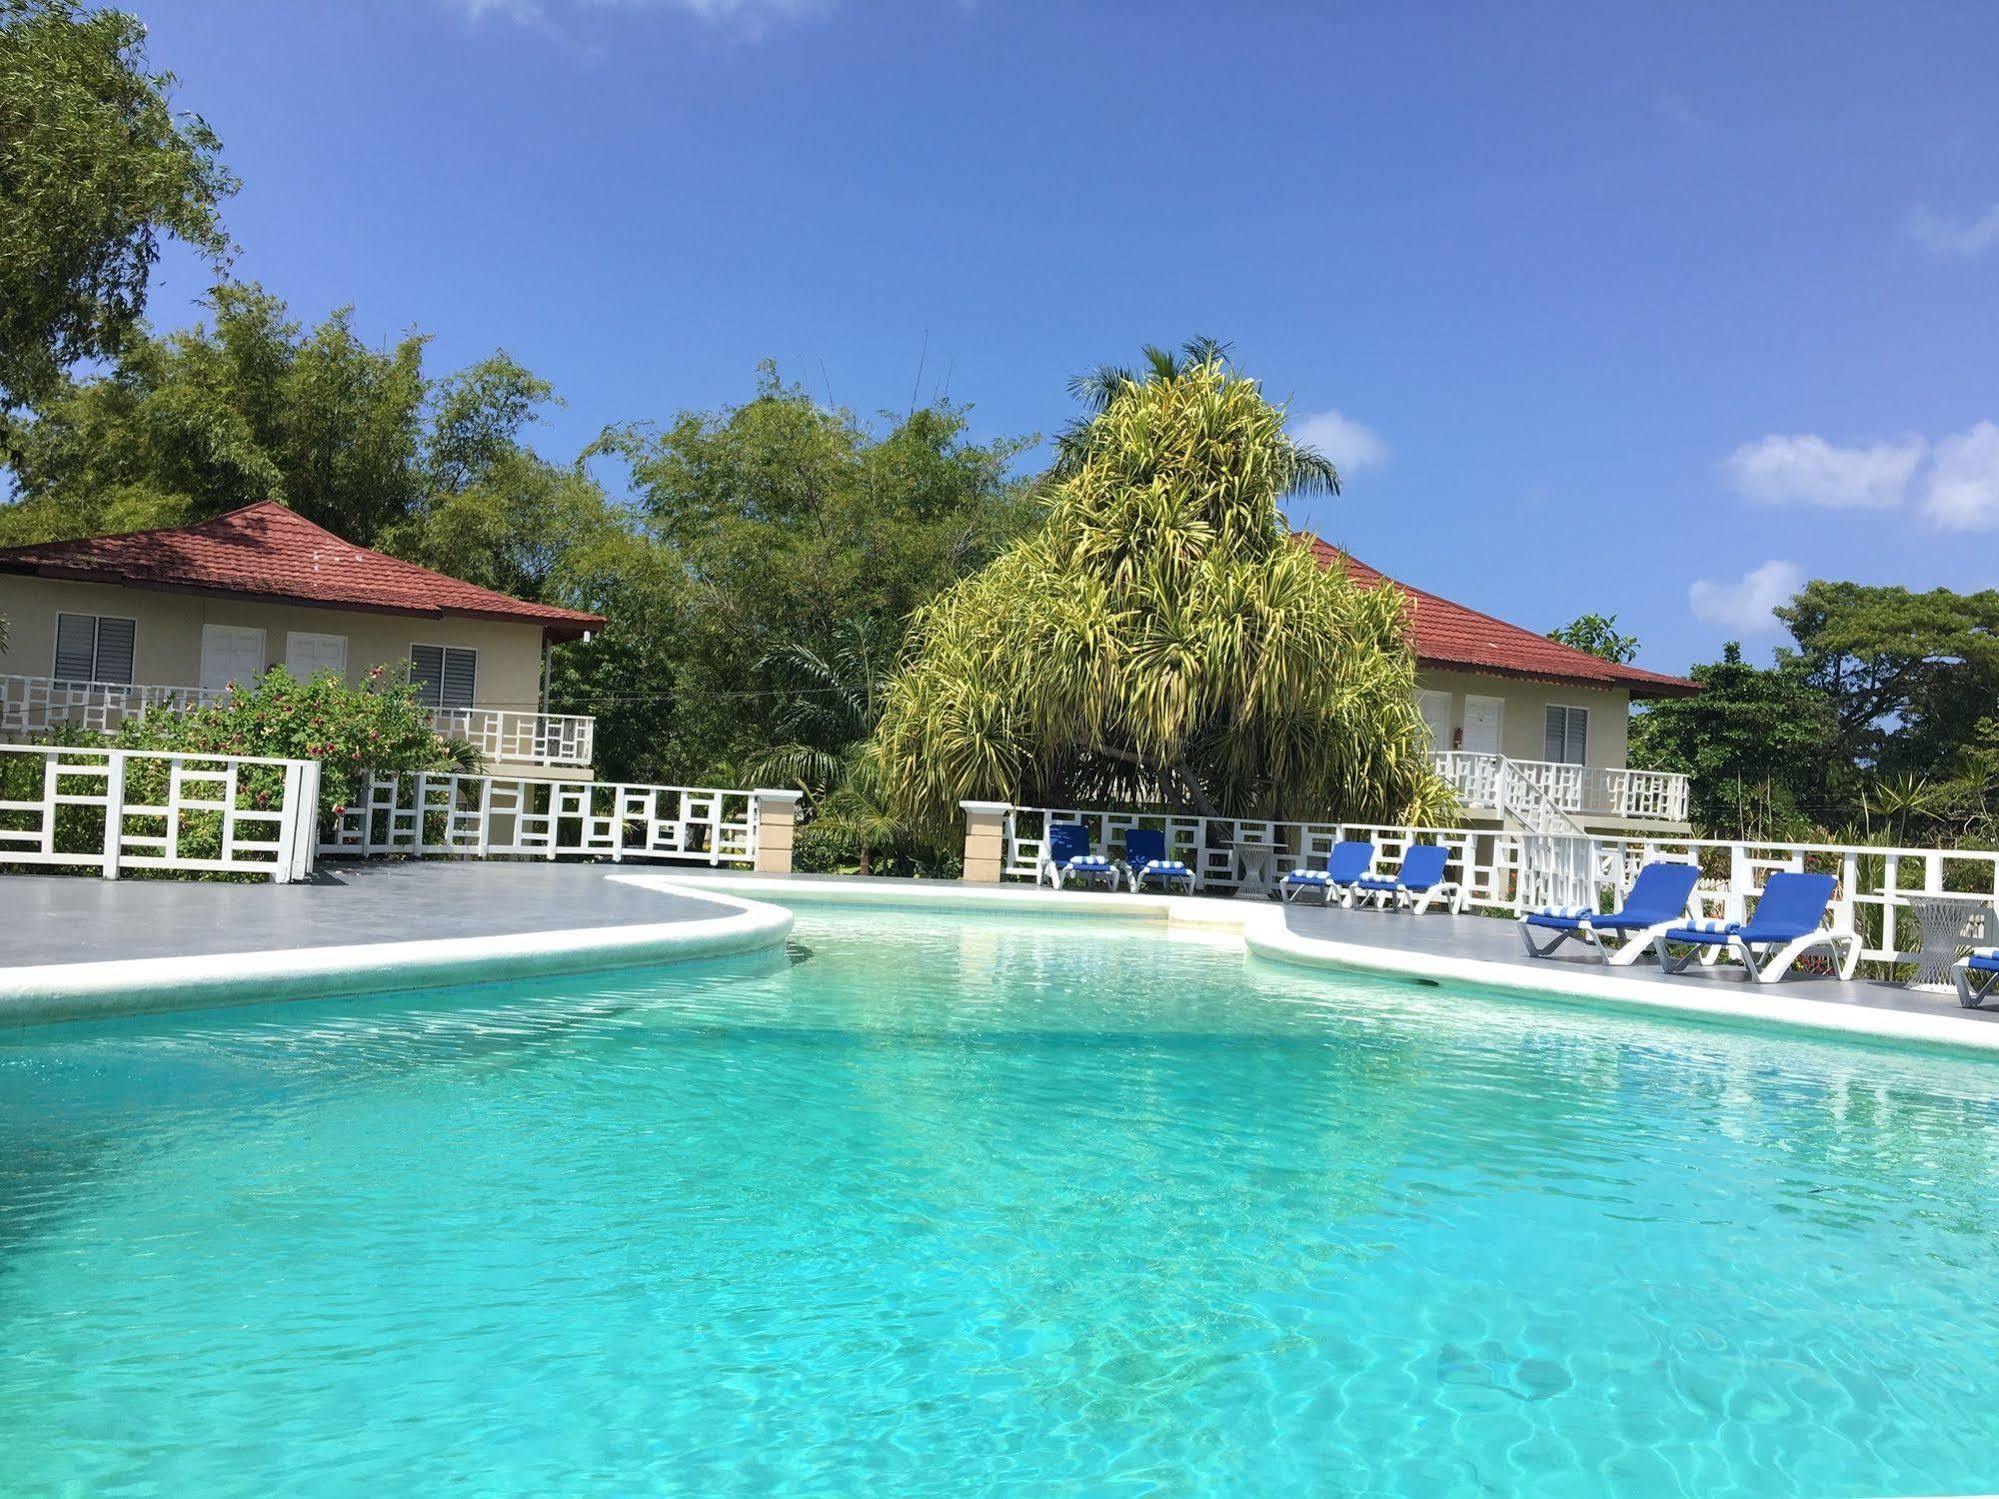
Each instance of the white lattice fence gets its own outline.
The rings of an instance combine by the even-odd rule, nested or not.
[[[91,866],[108,879],[132,869],[256,874],[282,884],[307,877],[312,870],[320,766],[313,761],[164,752],[0,745],[0,866]]]
[[[1779,871],[1832,873],[1838,881],[1833,908],[1833,925],[1858,931],[1863,937],[1862,957],[1881,962],[1912,962],[1921,940],[1916,915],[1901,897],[1949,892],[1984,897],[1999,906],[1999,851],[1924,849],[1822,844],[1790,844],[1684,838],[1597,837],[1590,840],[1605,884],[1621,895],[1644,863],[1665,858],[1697,863],[1704,873],[1696,894],[1704,915],[1736,920],[1746,918],[1769,875]]]
[[[554,858],[564,854],[700,862],[712,865],[754,862],[757,844],[757,798],[751,791],[625,783],[562,782],[439,773],[372,775],[362,804],[343,808],[320,847],[321,853],[364,857],[384,855]]]
[[[1322,868],[1336,842],[1363,839],[1375,844],[1378,869],[1393,871],[1410,843],[1441,843],[1451,850],[1446,878],[1463,883],[1469,904],[1517,910],[1516,891],[1521,863],[1521,840],[1512,834],[1464,829],[1400,827],[1377,824],[1278,822],[1100,810],[1015,807],[1006,818],[1006,876],[1032,880],[1036,875],[1050,822],[1083,824],[1099,852],[1118,853],[1131,827],[1164,829],[1171,855],[1196,869],[1198,888],[1208,893],[1228,893],[1239,883],[1233,845],[1248,842],[1274,848],[1274,872],[1280,876],[1296,868]]]
[[[1095,849],[1116,854],[1132,826],[1164,828],[1176,856],[1197,868],[1204,891],[1224,894],[1236,886],[1233,846],[1238,840],[1273,845],[1278,874],[1300,867],[1323,867],[1335,841],[1364,838],[1375,843],[1377,871],[1392,871],[1411,842],[1438,842],[1453,850],[1448,877],[1463,882],[1471,906],[1510,912],[1545,904],[1619,902],[1645,863],[1661,860],[1697,863],[1704,873],[1695,897],[1701,914],[1724,919],[1746,919],[1770,874],[1780,871],[1822,871],[1838,878],[1831,923],[1861,933],[1864,958],[1883,963],[1912,962],[1920,943],[1919,921],[1902,897],[1951,892],[1999,901],[1999,851],[1892,848],[1850,845],[1766,843],[1671,837],[1586,836],[1332,823],[1258,822],[1098,810],[1017,807],[1008,814],[1005,874],[1012,878],[1035,879],[1049,821],[1080,823],[1089,830]]]

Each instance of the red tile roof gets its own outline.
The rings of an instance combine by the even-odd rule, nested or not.
[[[1308,533],[1299,533],[1324,566],[1342,565],[1354,581],[1368,587],[1385,582],[1400,591],[1410,603],[1412,642],[1420,665],[1479,674],[1626,690],[1635,698],[1683,697],[1698,692],[1697,684],[1685,679],[1613,663],[1388,577],[1377,570]]]
[[[142,589],[248,596],[273,601],[440,618],[446,615],[540,624],[553,639],[572,639],[605,625],[601,616],[516,599],[349,543],[276,502],[264,501],[191,525],[0,550],[0,571],[106,583]]]

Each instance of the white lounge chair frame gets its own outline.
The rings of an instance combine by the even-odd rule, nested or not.
[[[1080,870],[1071,869],[1068,864],[1059,864],[1043,853],[1037,871],[1037,885],[1045,882],[1057,890],[1062,889],[1065,876],[1073,875],[1094,878],[1104,874],[1109,876],[1107,888],[1114,892],[1118,889],[1120,878],[1128,877],[1129,872],[1121,862],[1112,859],[1105,865],[1093,866]]]
[[[1579,918],[1579,924],[1572,932],[1546,928],[1548,939],[1544,944],[1537,944],[1531,927],[1524,912],[1516,922],[1524,944],[1531,957],[1547,958],[1566,941],[1575,940],[1590,946],[1599,960],[1610,966],[1632,966],[1653,950],[1658,938],[1672,928],[1686,925],[1689,918],[1685,914],[1623,935],[1614,927],[1599,932],[1586,916]]]
[[[1701,944],[1676,958],[1671,955],[1665,931],[1660,932],[1653,942],[1663,973],[1681,973],[1698,957],[1704,966],[1711,966],[1725,956],[1743,966],[1746,977],[1763,984],[1778,982],[1803,954],[1823,946],[1833,952],[1841,980],[1851,981],[1858,967],[1862,939],[1853,931],[1822,928],[1781,944],[1745,942],[1738,933],[1729,933],[1722,942]],[[1755,948],[1764,948],[1769,955],[1759,961]]]
[[[1999,950],[1979,948],[1959,958],[1952,966],[1952,976],[1960,1005],[1965,1008],[1981,1008],[1983,999],[1999,987],[1999,973],[1981,970],[1979,979],[1974,982],[1970,965],[1974,956]]]
[[[1461,883],[1453,881],[1441,881],[1419,892],[1401,887],[1390,889],[1362,889],[1355,887],[1349,890],[1347,904],[1356,909],[1371,898],[1379,909],[1388,910],[1391,900],[1398,911],[1406,906],[1416,915],[1424,914],[1437,898],[1447,898],[1448,908],[1452,914],[1462,914],[1465,898]]]

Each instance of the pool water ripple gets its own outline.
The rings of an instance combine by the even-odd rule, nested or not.
[[[1982,1062],[1690,1027],[1258,965],[1220,948],[1094,925],[878,916],[805,918],[791,953],[618,975],[27,1031],[0,1046],[0,1492],[521,1494],[562,1492],[1837,1495],[1970,1491],[1999,1485],[1999,1316],[1987,1269],[1999,1203],[1998,1071]]]

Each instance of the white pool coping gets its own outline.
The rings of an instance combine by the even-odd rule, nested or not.
[[[796,921],[790,910],[721,890],[677,891],[664,882],[657,887],[729,908],[729,914],[688,920],[434,939],[25,966],[0,970],[0,1028],[119,1015],[367,994],[394,990],[489,982],[721,956],[779,946]]]
[[[804,876],[707,875],[677,872],[671,875],[614,875],[622,882],[708,897],[730,892],[807,905],[971,911],[1029,912],[1155,922],[1238,936],[1245,950],[1256,957],[1308,968],[1354,972],[1488,989],[1540,1000],[1557,1000],[1609,1011],[1629,1006],[1655,1015],[1695,1017],[1735,1025],[1795,1027],[1824,1034],[1855,1036],[1999,1054],[1999,1025],[1947,1013],[1933,1014],[1827,1001],[1785,992],[1783,986],[1742,983],[1738,989],[1696,979],[1678,983],[1556,963],[1536,967],[1306,936],[1288,927],[1284,907],[1270,902],[1012,885],[889,884]]]

